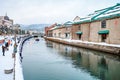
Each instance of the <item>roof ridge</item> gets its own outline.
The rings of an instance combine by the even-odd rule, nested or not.
[[[111,7],[108,7],[103,9],[98,10],[94,11],[97,12],[110,8]],[[120,6],[120,3],[115,4],[117,5],[113,5],[116,7],[116,6]],[[114,6],[110,6],[112,7]]]
[[[91,20],[93,20],[100,15],[103,14],[108,11],[113,9],[117,6],[120,6],[120,3],[118,3],[115,5],[110,7],[100,10],[101,12],[98,14],[92,17]],[[103,10],[104,11],[102,11],[102,10]]]

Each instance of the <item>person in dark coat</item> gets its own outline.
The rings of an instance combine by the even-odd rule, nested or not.
[[[9,46],[8,42],[6,42],[5,46],[8,51],[8,46]]]
[[[3,56],[5,56],[5,48],[2,44],[2,48]]]

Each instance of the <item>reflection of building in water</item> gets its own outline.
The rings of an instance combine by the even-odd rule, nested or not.
[[[50,41],[46,41],[47,48],[48,47],[53,47],[53,43]]]
[[[97,77],[102,80],[120,80],[120,64],[119,60],[115,60],[115,57],[109,57],[112,56],[107,54],[103,54],[100,52],[94,51],[86,49],[79,48],[73,47],[67,45],[67,46],[62,44],[54,43],[53,44],[53,48],[54,48],[58,51],[60,55],[64,57],[65,59],[69,59],[73,61],[72,63],[74,68],[75,67],[77,69],[81,69],[81,68],[88,72],[90,72],[90,74],[96,77]]]
[[[53,48],[57,50],[61,49],[60,48],[60,44],[56,43],[53,43]]]
[[[108,61],[107,65],[108,63],[108,73],[104,74],[107,76],[105,76],[106,80],[120,80],[120,61],[108,59],[107,57],[106,61]]]
[[[89,58],[90,70],[92,73],[92,74],[97,76],[98,72],[97,68],[98,66],[97,62],[98,64],[98,56],[90,53],[89,56]]]
[[[106,60],[103,55],[99,60],[98,64],[98,68],[99,74],[100,79],[104,80],[105,78],[105,73],[106,73],[108,69],[107,65],[108,66],[106,62]]]
[[[83,67],[84,65],[84,69],[85,68],[89,69],[90,64],[89,66],[89,55],[85,50],[84,48],[82,51],[81,49],[82,56],[81,54],[82,58],[82,63],[81,61],[82,65]],[[83,52],[84,50],[84,54]]]

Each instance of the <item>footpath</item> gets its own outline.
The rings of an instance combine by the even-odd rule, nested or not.
[[[12,56],[14,48],[14,40],[10,39],[12,40],[12,45],[9,45],[9,50],[6,50],[5,52],[5,56],[3,56],[2,49],[2,45],[0,45],[0,80],[24,80],[23,75],[22,67],[19,53],[20,51],[19,52],[20,48],[20,44],[16,44],[18,45],[17,49],[16,58],[13,58]],[[11,37],[10,35],[9,37]]]
[[[14,73],[13,72],[9,74],[5,74],[5,70],[9,70],[14,68],[14,58],[12,58],[13,49],[13,45],[11,46],[10,44],[8,52],[6,49],[5,54],[5,56],[3,56],[2,49],[2,44],[0,47],[0,80],[13,80],[14,77]]]

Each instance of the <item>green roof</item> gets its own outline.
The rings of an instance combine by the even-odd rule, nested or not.
[[[53,28],[50,30],[55,30],[56,29],[61,28],[62,24],[58,24]]]
[[[97,32],[99,33],[97,34],[109,34],[109,30],[101,30]]]
[[[63,24],[65,25],[72,25],[72,22],[70,21],[68,21]]]
[[[62,26],[62,24],[58,24],[55,26]]]
[[[81,24],[82,23],[91,22],[91,20],[84,20],[82,21],[72,23],[75,24]]]
[[[84,32],[79,31],[77,32],[75,33],[77,34],[82,34]]]
[[[100,20],[100,18],[109,19],[107,18],[113,18],[114,15],[114,17],[119,16],[120,12],[120,4],[118,3],[115,5],[101,10],[101,12],[93,17],[92,18],[91,20]],[[100,11],[99,9],[98,11]],[[117,16],[117,14],[118,14],[118,15]],[[112,16],[113,17],[111,17],[111,16]]]
[[[87,17],[83,18],[79,18],[81,19],[77,22],[72,23],[74,24],[78,24],[90,22],[98,20],[108,19],[118,17],[120,17],[120,3],[117,3],[116,5],[103,9],[95,11],[93,12],[95,13],[89,14]]]

